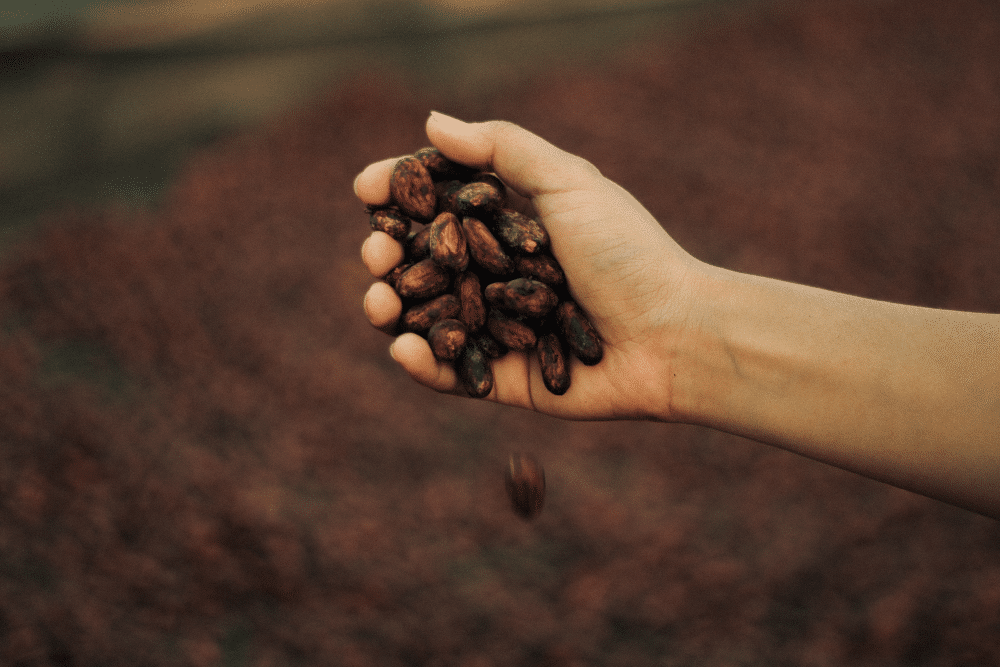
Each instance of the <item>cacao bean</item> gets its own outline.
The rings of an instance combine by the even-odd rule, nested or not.
[[[563,395],[569,389],[571,380],[566,356],[559,336],[554,332],[549,332],[539,337],[537,347],[538,356],[541,368],[543,380],[546,387],[550,392],[556,395]]]
[[[397,286],[399,277],[408,269],[413,265],[405,262],[398,265],[383,277],[383,280],[398,291]]]
[[[440,182],[435,185],[435,190],[437,199],[437,203],[436,207],[437,213],[449,212],[461,216],[456,200],[456,195],[458,191],[465,184],[457,180]]]
[[[494,218],[492,227],[498,238],[511,248],[518,252],[529,255],[537,253],[548,247],[549,243],[549,238],[547,233],[537,221],[525,215],[511,209],[503,209],[497,213]]]
[[[371,229],[378,231],[382,231],[398,241],[402,241],[406,239],[410,231],[411,225],[411,220],[400,212],[397,208],[387,208],[369,209]]]
[[[542,317],[555,308],[558,302],[558,297],[552,289],[544,283],[526,278],[519,278],[505,283],[502,299],[505,306],[509,309],[519,314],[531,317]]]
[[[485,300],[494,306],[501,307],[506,307],[506,282],[495,282],[487,285],[483,292]]]
[[[552,286],[560,286],[566,282],[565,275],[563,271],[555,258],[547,254],[537,254],[535,255],[519,256],[514,260],[517,271],[524,277],[534,279]]]
[[[467,328],[459,319],[444,319],[435,323],[428,332],[427,339],[434,355],[439,361],[455,361],[466,347],[467,339]]]
[[[460,304],[460,318],[466,325],[470,332],[476,332],[484,326],[486,321],[486,307],[483,300],[483,295],[480,285],[480,281],[477,275],[471,272],[465,272],[457,280],[457,293]]]
[[[473,217],[463,217],[462,226],[471,258],[478,264],[493,274],[501,276],[510,274],[513,270],[513,262],[502,248],[497,240],[482,221]]]
[[[456,203],[460,211],[465,215],[485,212],[490,213],[501,208],[504,198],[504,188],[499,188],[488,182],[474,182],[464,185],[456,194]]]
[[[480,348],[488,359],[498,359],[504,356],[509,350],[488,333],[481,332],[474,337],[475,342]]]
[[[430,174],[419,159],[413,156],[401,158],[396,164],[390,178],[390,195],[397,206],[405,213],[412,217],[427,221],[434,217],[436,201],[434,186]]]
[[[505,487],[513,510],[524,519],[532,519],[538,516],[542,510],[545,496],[545,479],[544,470],[535,457],[528,452],[511,453],[505,473]]]
[[[493,387],[494,379],[491,364],[477,343],[467,344],[456,366],[456,370],[463,387],[472,398],[483,398],[489,395]]]
[[[429,243],[431,256],[437,264],[445,268],[458,272],[464,271],[469,266],[469,255],[465,236],[458,218],[450,212],[445,212],[438,215],[430,225],[430,234]]]
[[[502,181],[495,174],[486,172],[480,172],[473,177],[469,182],[480,182],[489,184],[496,188],[499,193],[503,194],[506,192],[506,188]]]
[[[533,349],[537,343],[537,337],[533,329],[525,323],[510,317],[497,310],[491,310],[487,318],[487,328],[490,334],[499,342],[511,350],[521,351]]]
[[[429,301],[414,306],[407,310],[403,317],[403,326],[406,331],[423,334],[429,331],[431,327],[439,321],[444,319],[457,317],[461,309],[459,300],[454,294],[444,294]]]
[[[424,226],[417,231],[413,231],[408,235],[405,250],[407,258],[412,262],[417,262],[430,256],[430,226]]]
[[[395,288],[398,294],[403,298],[426,299],[440,295],[447,291],[450,283],[450,274],[429,257],[412,265],[401,274],[396,281]]]
[[[600,362],[603,357],[603,348],[600,338],[592,324],[575,302],[571,301],[564,301],[557,306],[556,311],[557,320],[564,340],[572,353],[586,365],[594,365]]]
[[[464,181],[469,180],[475,176],[476,170],[446,158],[436,147],[425,147],[415,152],[414,156],[421,162],[431,175],[434,180],[441,180],[460,179]]]

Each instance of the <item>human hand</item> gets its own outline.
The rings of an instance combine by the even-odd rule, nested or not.
[[[508,187],[508,201],[544,224],[551,240],[551,251],[565,272],[573,299],[583,308],[604,342],[604,356],[600,363],[588,367],[570,356],[571,387],[562,397],[546,390],[536,355],[514,351],[493,362],[494,387],[487,399],[568,419],[648,419],[671,420],[678,418],[671,408],[679,340],[688,333],[694,286],[704,266],[681,249],[655,220],[629,193],[605,178],[588,161],[565,152],[516,125],[497,121],[470,124],[433,112],[425,127],[431,143],[451,160],[496,174]],[[404,333],[393,342],[389,353],[416,381],[440,392],[464,394],[452,365],[436,361],[426,340],[414,333]],[[389,332],[401,315],[402,303],[390,286],[381,281],[370,288],[363,301],[366,314],[374,327]],[[375,231],[362,246],[362,259],[373,276],[381,278],[403,259],[403,247],[385,233]],[[371,164],[354,180],[355,193],[366,205],[380,205],[389,202],[389,178],[397,157]]]

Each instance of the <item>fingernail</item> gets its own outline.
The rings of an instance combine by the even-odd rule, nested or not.
[[[454,127],[468,125],[465,122],[443,113],[431,110],[430,115],[431,119],[436,123],[446,126],[450,125]]]
[[[394,348],[395,342],[390,345],[389,350],[390,357],[395,361],[397,361],[395,354]]]
[[[355,196],[359,196],[357,185],[359,179],[361,174],[359,173],[355,178],[352,185],[353,191],[355,195]]]

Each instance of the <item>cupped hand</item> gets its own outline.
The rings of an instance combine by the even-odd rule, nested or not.
[[[605,178],[588,161],[563,151],[521,127],[505,122],[467,123],[433,112],[426,125],[428,138],[445,156],[459,163],[495,173],[507,186],[512,204],[537,218],[549,232],[552,253],[564,269],[572,296],[585,311],[604,342],[604,358],[591,367],[570,356],[571,387],[562,397],[546,390],[535,353],[512,352],[493,362],[495,385],[487,399],[568,419],[675,419],[671,405],[680,339],[691,332],[694,289],[704,266],[680,248],[650,214],[628,192]],[[452,367],[435,359],[426,340],[416,334],[404,333],[391,344],[390,354],[416,381],[438,391],[465,395]],[[367,291],[363,307],[373,327],[390,332],[401,314],[402,304],[393,289],[380,281]],[[375,231],[362,245],[362,258],[372,275],[380,279],[403,259],[403,247],[385,233]],[[397,157],[371,164],[355,179],[355,194],[368,206],[389,202],[389,178]]]

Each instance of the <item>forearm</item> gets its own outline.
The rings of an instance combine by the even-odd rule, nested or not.
[[[1000,518],[1000,316],[912,307],[859,298],[810,287],[712,269],[703,284],[703,308],[673,364],[679,371],[672,390],[672,411],[682,419],[772,444],[864,475]]]

